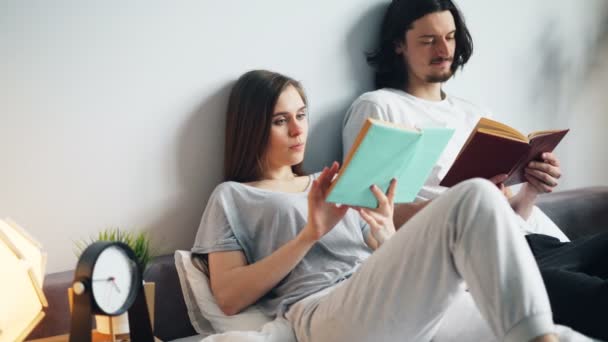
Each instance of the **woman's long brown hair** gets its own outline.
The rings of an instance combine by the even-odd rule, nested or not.
[[[303,88],[300,83],[289,77],[275,72],[264,70],[253,70],[242,75],[233,86],[229,99],[226,116],[224,163],[224,181],[250,182],[260,180],[264,170],[264,162],[263,158],[269,139],[273,111],[277,101],[282,92],[289,86],[293,86],[299,93],[306,105],[307,102]],[[302,175],[302,163],[292,166],[293,172],[297,175]]]
[[[300,83],[291,78],[281,74],[265,70],[253,70],[242,75],[233,86],[229,99],[226,116],[224,164],[224,181],[249,182],[259,180],[264,170],[264,163],[263,158],[269,139],[273,111],[280,94],[289,86],[293,86],[297,90],[305,104],[308,104],[303,88]],[[208,254],[192,254],[192,260],[195,266],[210,278],[208,259]],[[292,166],[292,171],[297,175],[303,175],[302,163]]]

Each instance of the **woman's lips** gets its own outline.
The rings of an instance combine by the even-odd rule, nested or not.
[[[291,150],[298,151],[303,151],[305,147],[305,144],[303,143],[299,143],[301,144],[297,144],[289,147]]]

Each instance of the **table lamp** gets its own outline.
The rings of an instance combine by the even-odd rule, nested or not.
[[[8,220],[0,220],[0,342],[23,341],[44,316],[43,308],[49,306],[42,290],[42,286],[46,261],[46,254],[41,251],[41,245],[31,238],[28,233],[12,221]]]

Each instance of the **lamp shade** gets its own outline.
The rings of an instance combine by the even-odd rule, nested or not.
[[[10,221],[0,220],[0,269],[0,342],[23,341],[44,315],[42,309],[48,305],[41,286],[44,275],[44,268],[46,257],[41,251],[40,246],[20,228]]]

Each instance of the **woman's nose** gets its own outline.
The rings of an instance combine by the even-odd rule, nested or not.
[[[303,132],[303,128],[301,123],[296,121],[297,122],[293,122],[290,126],[290,133],[289,131],[290,136],[295,137],[296,137],[302,134]]]

